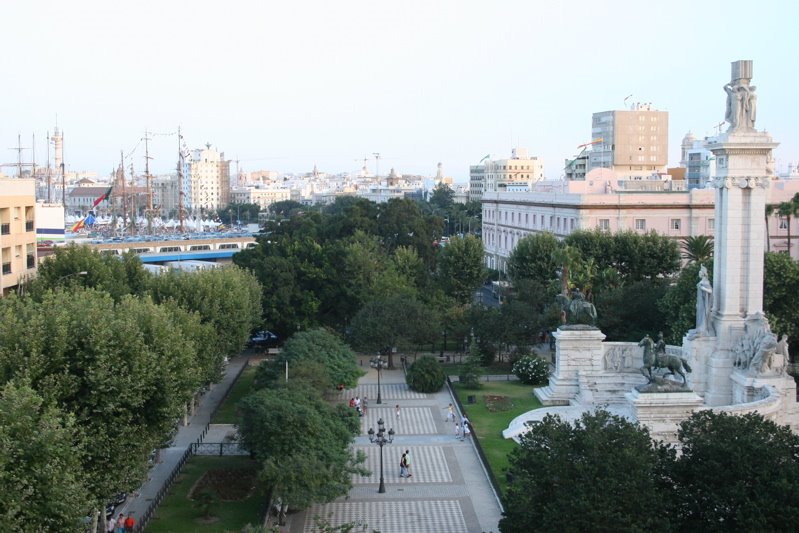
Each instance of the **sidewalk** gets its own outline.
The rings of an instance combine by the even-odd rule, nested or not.
[[[368,397],[368,411],[361,420],[361,435],[356,438],[352,448],[367,454],[366,466],[371,472],[370,476],[353,476],[353,487],[347,496],[325,505],[316,505],[305,511],[289,516],[287,524],[280,530],[295,533],[311,532],[315,516],[326,518],[334,525],[360,521],[368,525],[368,530],[378,530],[383,533],[498,533],[498,523],[501,517],[501,507],[471,440],[462,441],[455,438],[454,424],[446,421],[446,407],[455,403],[446,387],[434,394],[415,393],[407,388],[402,370],[382,370],[380,389],[382,404],[377,404],[377,371],[363,364],[369,373],[360,379],[358,387],[340,392],[339,399],[345,401],[352,397]],[[394,442],[383,447],[383,470],[386,492],[378,493],[380,477],[380,447],[369,442],[367,432],[371,426],[376,429],[379,417],[384,420],[386,428],[393,428],[396,433]],[[401,454],[406,450],[411,451],[411,478],[400,478],[398,466]],[[400,415],[395,414],[397,404],[400,408]]]
[[[116,516],[122,511],[126,516],[132,513],[137,520],[147,509],[185,452],[188,446],[197,441],[210,421],[212,414],[225,396],[235,380],[243,366],[247,364],[249,357],[244,354],[230,359],[225,370],[225,375],[219,383],[212,385],[209,391],[204,394],[194,415],[189,418],[189,425],[179,427],[172,447],[161,449],[160,461],[153,466],[148,473],[148,478],[139,490],[129,495],[125,503],[114,511]]]

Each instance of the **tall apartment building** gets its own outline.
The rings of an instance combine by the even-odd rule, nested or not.
[[[189,174],[187,180],[186,209],[193,210],[213,210],[227,206],[230,202],[231,183],[230,178],[230,161],[225,160],[224,153],[212,148],[210,144],[206,144],[206,148],[193,151],[189,164]]]
[[[666,172],[668,161],[668,112],[654,110],[650,104],[635,104],[631,110],[606,111],[592,114],[592,139],[603,139],[600,143],[595,144],[589,154],[587,173],[596,168],[607,168],[612,170],[620,177],[643,177],[658,173]]]
[[[35,217],[35,179],[0,179],[0,295],[5,295],[19,285],[25,278],[35,272],[37,259]]]
[[[685,178],[689,189],[704,187],[707,182],[715,175],[715,158],[712,153],[707,148],[707,139],[703,139],[697,140],[691,132],[688,132],[681,142],[681,157],[680,166],[686,169],[686,174]]]
[[[470,200],[479,201],[483,193],[490,192],[513,190],[525,190],[529,188],[535,183],[544,179],[543,160],[537,157],[529,157],[526,148],[513,148],[510,159],[502,159],[498,160],[486,159],[484,163],[470,167]]]

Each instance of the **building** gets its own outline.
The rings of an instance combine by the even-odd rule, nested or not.
[[[291,193],[290,189],[284,188],[269,188],[247,187],[237,187],[232,189],[231,194],[231,203],[246,204],[256,204],[260,206],[262,210],[267,208],[274,203],[291,199]]]
[[[546,181],[538,183],[533,191],[525,192],[486,192],[482,200],[482,232],[487,267],[505,269],[506,262],[520,239],[532,233],[551,232],[561,239],[577,230],[599,229],[611,232],[630,230],[642,233],[653,231],[678,239],[700,235],[713,236],[715,231],[714,193],[712,189],[686,189],[684,181],[675,181],[663,176],[640,179],[618,179],[610,170],[598,169],[588,173],[585,181]],[[799,189],[799,180],[773,180],[767,192],[767,203],[774,204],[789,200]],[[777,217],[769,226],[770,251],[787,251],[787,219]],[[797,222],[791,219],[792,248],[797,248]],[[799,255],[794,249],[790,254],[796,259]]]
[[[668,152],[668,112],[654,110],[650,104],[639,104],[632,105],[630,110],[605,111],[593,114],[591,139],[601,139],[589,153],[587,172],[600,167],[612,170],[619,176],[646,176],[666,171]]]
[[[37,263],[35,217],[35,179],[0,179],[0,295],[5,295],[35,272]]]
[[[230,177],[230,161],[224,160],[224,152],[219,152],[208,143],[204,149],[194,150],[189,163],[188,189],[185,208],[191,210],[214,210],[225,207],[230,203],[231,182]]]
[[[704,187],[707,182],[715,175],[715,158],[711,152],[707,149],[707,138],[699,140],[689,131],[683,139],[681,145],[681,157],[680,166],[685,169],[685,178],[689,189]]]
[[[509,159],[493,160],[487,157],[484,163],[470,167],[470,200],[478,201],[484,192],[514,190],[527,190],[535,183],[544,179],[543,160],[537,157],[529,157],[526,148],[513,148]]]

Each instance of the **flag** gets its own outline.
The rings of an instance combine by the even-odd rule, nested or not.
[[[113,185],[107,189],[105,193],[96,199],[93,204],[92,207],[93,208],[100,204],[102,201],[110,199],[110,197],[113,187]]]
[[[71,227],[70,231],[74,233],[78,231],[82,228],[84,227],[85,222],[85,218],[83,218],[80,220]]]
[[[96,219],[92,212],[89,212],[87,216],[84,219],[84,224],[88,226],[92,226],[95,223]]]

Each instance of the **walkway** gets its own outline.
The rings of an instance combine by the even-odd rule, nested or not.
[[[355,439],[354,448],[367,454],[366,466],[372,473],[369,477],[353,476],[353,487],[348,496],[324,505],[316,505],[304,512],[289,516],[286,528],[291,533],[311,533],[315,516],[326,518],[334,525],[358,521],[368,524],[368,531],[377,530],[383,533],[498,533],[498,524],[501,514],[499,503],[471,441],[456,440],[454,433],[454,424],[446,422],[446,407],[453,402],[446,387],[436,394],[422,394],[408,390],[402,370],[383,370],[381,377],[381,405],[376,404],[378,388],[376,370],[370,368],[355,389],[341,391],[340,400],[356,396],[369,398],[369,407],[361,423],[362,435]],[[387,444],[383,449],[385,493],[378,493],[380,470],[380,447],[370,443],[366,434],[370,427],[377,428],[378,418],[383,418],[387,428],[392,427],[397,434],[392,444]],[[411,478],[399,478],[399,457],[407,448],[411,454]],[[396,416],[395,405],[400,405],[400,416]]]
[[[212,414],[223,399],[234,382],[241,369],[248,361],[248,357],[243,355],[231,359],[226,368],[224,377],[219,383],[212,385],[210,389],[201,399],[200,404],[195,413],[189,420],[189,424],[185,426],[180,426],[171,447],[162,449],[160,455],[160,462],[154,465],[148,473],[148,479],[139,490],[129,496],[124,505],[116,509],[115,516],[122,512],[128,515],[132,512],[137,519],[144,513],[157,493],[161,489],[190,444],[196,442],[210,421]]]

